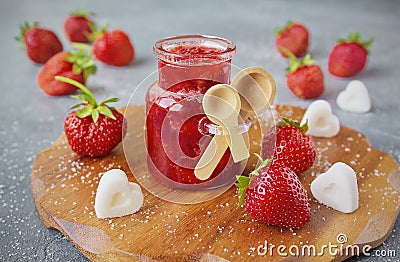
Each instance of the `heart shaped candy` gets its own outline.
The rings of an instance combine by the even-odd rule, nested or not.
[[[356,113],[365,113],[371,110],[371,103],[369,94],[368,90],[363,82],[358,80],[351,80],[348,84],[344,90],[338,94],[336,101],[337,105],[343,110]]]
[[[138,184],[128,181],[125,172],[119,169],[112,169],[103,174],[100,180],[97,190],[95,201],[95,211],[98,218],[103,218],[120,217],[134,213],[139,210],[143,203],[144,198],[140,187]]]
[[[323,100],[317,100],[309,105],[301,121],[302,126],[308,119],[308,129],[307,134],[312,136],[319,137],[332,137],[338,134],[340,130],[340,124],[338,118],[332,114],[332,110],[330,105],[327,101]]]
[[[341,162],[338,162],[333,165],[324,173],[319,175],[311,184],[311,191],[314,197],[320,202],[334,209],[344,213],[350,213],[354,211],[358,208],[358,190],[356,174],[352,168],[346,164]]]

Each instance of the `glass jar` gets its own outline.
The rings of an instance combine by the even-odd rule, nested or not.
[[[150,174],[159,181],[173,188],[196,189],[216,188],[233,182],[235,175],[239,175],[242,167],[241,163],[234,163],[228,148],[209,179],[205,180],[198,180],[194,174],[194,169],[202,154],[215,134],[220,130],[205,116],[202,105],[203,94],[213,85],[230,82],[231,66],[231,60],[237,50],[235,44],[228,40],[216,37],[200,35],[188,35],[162,39],[156,42],[153,49],[158,59],[158,81],[149,87],[146,96],[146,131],[147,163]]]

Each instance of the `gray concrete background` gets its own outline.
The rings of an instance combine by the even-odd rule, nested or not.
[[[69,11],[82,7],[97,14],[97,23],[109,22],[111,28],[122,28],[132,37],[136,51],[136,61],[127,68],[114,68],[100,65],[97,75],[91,78],[88,84],[93,90],[97,98],[117,96],[122,99],[116,106],[125,106],[133,90],[147,75],[156,69],[157,64],[152,52],[152,44],[157,40],[167,36],[196,33],[215,35],[230,39],[237,44],[237,54],[233,61],[234,66],[243,67],[259,65],[271,72],[277,81],[277,102],[305,107],[312,101],[303,101],[292,95],[285,85],[285,73],[286,61],[275,51],[273,28],[283,25],[290,19],[294,18],[307,25],[311,33],[310,51],[317,62],[324,69],[326,90],[321,98],[329,101],[342,124],[364,132],[375,147],[390,154],[399,162],[400,158],[400,125],[398,119],[400,112],[398,79],[400,72],[398,60],[400,56],[400,29],[399,25],[400,1],[310,1],[208,1],[144,1],[76,1],[66,1],[42,0],[38,1],[2,0],[0,4],[0,26],[1,38],[0,59],[0,208],[0,261],[86,261],[85,257],[59,232],[45,228],[38,217],[32,199],[30,186],[31,166],[36,154],[50,145],[63,131],[63,120],[74,100],[68,97],[48,97],[36,86],[35,77],[41,66],[32,64],[20,50],[19,44],[12,38],[18,33],[18,26],[25,20],[32,21],[37,20],[44,26],[52,28],[62,40],[65,48],[70,48],[62,31],[62,24]],[[334,102],[337,95],[350,80],[332,77],[326,70],[328,52],[337,39],[355,31],[361,32],[363,38],[375,37],[367,69],[356,78],[365,82],[372,98],[373,109],[370,113],[361,115],[341,111]],[[400,261],[398,219],[389,237],[377,250],[396,250],[397,257],[363,257],[356,259],[368,261]]]

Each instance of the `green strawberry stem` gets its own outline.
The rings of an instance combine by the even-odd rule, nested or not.
[[[89,26],[92,32],[93,33],[87,34],[87,36],[91,42],[92,40],[92,42],[101,37],[108,31],[108,23],[105,23],[100,29],[93,23],[89,23]]]
[[[281,46],[277,47],[290,58],[289,62],[289,66],[286,69],[287,73],[295,72],[298,69],[303,66],[309,66],[314,64],[314,60],[312,59],[311,54],[306,54],[303,59],[299,59],[289,50]]]
[[[92,56],[92,49],[89,45],[81,43],[72,43],[72,48],[73,46],[74,50],[68,52],[69,55],[65,58],[66,61],[72,63],[73,65],[73,72],[74,74],[78,74],[83,73],[83,75],[85,82],[86,82],[88,78],[91,74],[95,74],[97,70],[97,68],[95,64],[95,61]]]
[[[286,24],[285,26],[277,28],[274,29],[275,36],[277,36],[281,34],[281,33],[287,29],[292,25],[297,23],[297,20],[289,20]]]
[[[70,96],[84,101],[75,105],[70,108],[71,109],[77,108],[81,106],[85,106],[74,114],[80,118],[84,118],[91,115],[94,122],[97,122],[100,114],[104,115],[114,120],[117,120],[111,110],[116,109],[113,107],[108,107],[107,103],[120,101],[118,98],[111,98],[104,100],[98,104],[95,98],[92,93],[87,87],[80,83],[72,79],[60,76],[55,76],[55,80],[67,83],[77,87],[80,91],[80,95]]]
[[[240,175],[242,176],[237,176],[237,183],[235,183],[235,186],[238,187],[238,194],[239,198],[238,207],[241,207],[243,204],[246,191],[250,183],[254,176],[259,176],[259,172],[270,163],[271,159],[269,159],[263,160],[261,156],[256,153],[254,153],[260,160],[261,161],[259,166],[248,175],[250,176],[246,176]]]
[[[31,26],[28,21],[24,21],[24,22],[20,27],[20,35],[15,37],[15,40],[21,43],[21,47],[23,50],[26,49],[26,45],[24,37],[27,31],[32,28],[36,27],[40,24],[36,21],[34,21]]]
[[[308,118],[306,121],[302,126],[299,122],[286,118],[283,118],[281,122],[280,120],[277,124],[281,126],[292,126],[300,130],[301,132],[306,133],[308,130]]]
[[[374,37],[372,37],[368,40],[367,41],[363,41],[361,40],[361,36],[359,32],[355,32],[357,33],[349,33],[347,40],[342,38],[337,41],[338,43],[342,43],[355,42],[361,45],[369,52],[371,47],[374,40]]]
[[[81,8],[80,9],[74,10],[70,12],[71,17],[72,16],[81,17],[89,18],[94,16],[96,14],[92,12],[87,12],[87,11]]]

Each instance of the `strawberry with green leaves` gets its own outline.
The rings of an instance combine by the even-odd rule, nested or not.
[[[287,74],[286,79],[288,88],[292,91],[293,94],[300,98],[305,99],[312,99],[317,98],[323,94],[324,90],[324,79],[323,72],[319,66],[315,64],[310,54],[308,54],[302,59],[297,59],[289,50],[280,48],[290,57],[289,66],[287,69]]]
[[[282,51],[282,47],[288,50],[296,56],[296,57],[300,57],[304,56],[307,52],[309,44],[309,32],[305,26],[295,21],[290,20],[285,26],[281,28],[275,29],[275,36],[276,34],[275,43],[276,47],[283,57],[289,57],[286,53]]]
[[[83,84],[85,84],[89,75],[94,74],[96,71],[95,61],[91,58],[91,47],[86,45],[75,43],[74,45],[74,50],[67,52],[61,52],[49,59],[40,71],[37,77],[38,86],[47,94],[51,96],[58,96],[71,94],[77,91],[77,87],[73,85],[55,80],[54,76],[61,76],[70,78]]]
[[[20,36],[14,38],[21,43],[24,50],[26,50],[26,53],[30,60],[36,63],[42,64],[49,60],[53,56],[63,50],[62,43],[54,32],[48,29],[39,26],[38,22],[34,22],[31,26],[26,20],[20,28]]]
[[[80,9],[71,12],[64,22],[64,31],[67,38],[70,42],[89,43],[91,42],[89,36],[92,32],[93,22],[91,18],[93,17],[94,13],[88,12],[82,9]]]
[[[307,192],[302,185],[297,175],[289,168],[279,164],[273,163],[265,159],[257,169],[250,173],[250,177],[242,176],[238,176],[236,186],[238,187],[239,201],[239,208],[243,204],[249,214],[257,221],[273,225],[291,228],[298,228],[307,223],[310,219],[311,215]]]
[[[125,117],[113,107],[109,107],[106,103],[117,102],[118,98],[110,98],[98,103],[92,93],[87,87],[76,81],[68,78],[58,76],[54,78],[59,82],[67,83],[74,86],[80,90],[79,94],[72,97],[82,100],[82,102],[70,108],[73,109],[81,107],[83,108],[69,113],[64,122],[64,130],[69,144],[72,150],[78,154],[83,156],[98,157],[105,156],[120,143],[126,134],[127,124]]]
[[[306,135],[308,128],[307,122],[301,126],[299,123],[283,117],[283,120],[279,122],[276,127],[272,129],[264,136],[262,144],[262,158],[273,158],[274,164],[279,164],[288,167],[298,175],[306,171],[312,167],[316,157],[316,150],[313,141],[310,136]]]
[[[91,36],[92,39],[94,39],[93,48],[93,53],[98,60],[108,65],[121,67],[130,64],[134,59],[135,55],[134,48],[128,35],[123,31],[118,29],[109,31],[106,26],[102,26],[104,27],[99,31],[94,32]]]
[[[350,77],[354,76],[358,74],[365,68],[370,48],[373,42],[374,37],[367,41],[362,41],[359,33],[350,33],[347,39],[339,39],[337,44],[333,48],[330,53],[328,59],[328,69],[331,74],[340,77]]]

